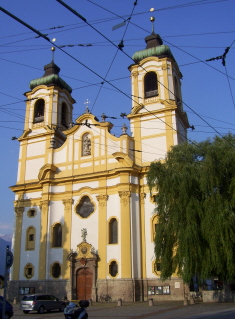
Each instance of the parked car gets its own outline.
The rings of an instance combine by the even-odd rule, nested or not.
[[[60,300],[56,297],[52,295],[48,294],[33,294],[29,295],[25,295],[20,302],[20,309],[26,314],[27,314],[31,311],[36,311],[41,314],[44,313],[45,310],[49,312],[49,311],[58,309],[60,311],[64,311],[66,304],[63,300]]]
[[[5,314],[5,318],[8,319],[12,317],[14,313],[13,311],[13,307],[6,299]],[[0,319],[2,319],[2,314],[3,302],[3,298],[4,297],[0,296]]]

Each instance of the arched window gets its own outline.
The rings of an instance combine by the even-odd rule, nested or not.
[[[151,71],[146,74],[144,78],[144,84],[145,98],[153,97],[158,95],[158,87],[157,74],[155,72]]]
[[[35,248],[35,239],[36,231],[34,227],[31,226],[27,229],[26,234],[26,250],[34,250]]]
[[[109,272],[110,276],[115,277],[117,276],[118,272],[118,265],[116,261],[112,261],[109,266]]]
[[[44,121],[44,113],[45,103],[44,99],[38,99],[35,104],[34,111],[34,123],[36,123]]]
[[[86,218],[90,216],[94,211],[95,206],[94,205],[91,201],[89,197],[87,196],[83,196],[76,208],[76,213],[83,218]]]
[[[118,223],[116,218],[112,218],[109,223],[109,244],[114,244],[118,243]]]
[[[29,279],[33,277],[34,275],[34,266],[30,263],[28,263],[24,268],[24,274],[27,279]]]
[[[82,156],[86,156],[91,155],[91,141],[90,136],[87,132],[87,134],[84,134],[82,138]]]
[[[53,237],[52,246],[55,247],[62,247],[62,225],[59,223],[58,223],[53,226]]]
[[[67,117],[67,107],[66,103],[63,102],[62,104],[61,111],[61,124],[67,128],[68,127],[67,120],[68,120]]]
[[[61,274],[61,268],[60,264],[56,262],[56,263],[53,264],[51,270],[52,276],[55,278],[59,278]]]

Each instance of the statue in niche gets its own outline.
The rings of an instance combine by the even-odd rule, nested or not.
[[[84,228],[81,230],[82,236],[80,237],[82,237],[84,242],[86,242],[87,230],[88,229]]]
[[[91,155],[91,141],[87,133],[83,138],[83,155]]]

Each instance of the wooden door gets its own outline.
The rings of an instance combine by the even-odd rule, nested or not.
[[[80,300],[86,300],[91,298],[92,288],[92,271],[88,268],[82,268],[77,271],[76,283],[77,293],[77,299]]]

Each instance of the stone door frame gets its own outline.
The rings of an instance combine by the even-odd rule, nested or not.
[[[71,296],[70,300],[77,300],[77,287],[76,278],[78,270],[84,268],[88,268],[91,270],[92,274],[92,288],[91,299],[94,301],[98,300],[97,299],[97,289],[96,285],[97,279],[97,270],[98,256],[95,252],[94,253],[91,245],[85,242],[78,244],[78,251],[73,252],[73,251],[69,254],[67,258],[70,262],[70,274]],[[83,248],[85,247],[86,249]]]

